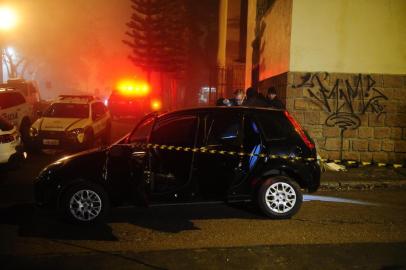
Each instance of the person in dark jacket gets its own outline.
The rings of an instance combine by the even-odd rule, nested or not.
[[[258,92],[255,88],[251,87],[249,87],[246,91],[246,99],[242,104],[243,106],[258,107],[268,107],[268,104],[264,96],[259,93]]]
[[[267,95],[266,100],[267,98],[268,107],[270,107],[276,109],[284,109],[285,107],[281,100],[277,97],[276,91],[275,87],[270,87],[269,89],[268,87]]]

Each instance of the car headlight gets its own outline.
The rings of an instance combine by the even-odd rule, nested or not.
[[[78,128],[68,131],[68,135],[74,137],[75,137],[81,134],[84,134],[84,129],[82,128]]]
[[[39,133],[37,129],[33,127],[31,127],[29,131],[29,135],[32,137],[35,137],[39,135]]]

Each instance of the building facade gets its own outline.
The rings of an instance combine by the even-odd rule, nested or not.
[[[255,85],[264,93],[269,86],[275,86],[286,107],[301,123],[316,141],[320,155],[324,158],[382,162],[404,162],[406,158],[406,18],[406,0],[328,0],[248,0],[247,11],[245,86]]]

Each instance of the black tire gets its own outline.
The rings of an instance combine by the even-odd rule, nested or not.
[[[83,182],[68,189],[62,196],[60,205],[63,218],[72,223],[79,224],[93,224],[105,222],[110,210],[110,204],[107,193],[105,192],[103,188],[98,185],[88,182]],[[80,206],[74,198],[82,200],[82,206]],[[86,198],[86,194],[90,197]],[[84,194],[84,197],[79,195]],[[82,214],[84,216],[80,218]]]
[[[303,201],[303,196],[300,188],[298,184],[294,181],[288,177],[284,176],[275,176],[264,181],[261,186],[257,194],[257,200],[259,207],[265,215],[273,219],[286,219],[290,218],[298,212],[300,208]]]

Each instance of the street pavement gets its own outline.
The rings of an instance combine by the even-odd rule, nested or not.
[[[291,269],[406,269],[406,188],[402,185],[374,185],[367,184],[382,181],[400,183],[405,179],[404,171],[396,169],[369,167],[350,169],[346,172],[329,172],[323,174],[323,188],[315,194],[305,194],[303,205],[299,213],[289,220],[268,220],[251,205],[231,205],[219,204],[164,206],[145,208],[130,207],[114,209],[107,224],[81,227],[58,220],[51,214],[35,207],[33,203],[32,182],[43,166],[59,157],[64,153],[32,155],[18,170],[0,173],[0,269]],[[132,125],[129,121],[120,121],[113,124],[113,139],[118,138],[128,132]]]
[[[284,269],[406,269],[406,190],[381,190],[368,191],[330,191],[318,192],[313,200],[305,201],[299,213],[290,220],[269,220],[257,212],[255,208],[244,205],[192,205],[152,207],[148,209],[138,208],[120,208],[114,210],[108,223],[104,225],[80,227],[57,220],[52,216],[35,208],[33,204],[16,204],[6,207],[0,208],[0,249],[2,269],[29,269],[33,266],[43,269],[66,269],[79,268],[85,263],[87,269],[193,269],[270,269],[274,267]]]

